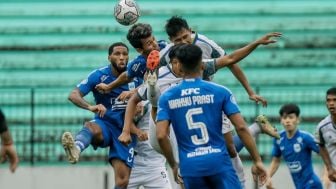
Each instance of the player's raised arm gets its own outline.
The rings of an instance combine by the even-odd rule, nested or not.
[[[101,104],[93,105],[92,105],[89,103],[83,98],[84,96],[80,91],[78,88],[75,88],[70,94],[68,98],[72,103],[81,108],[91,111],[91,112],[99,114],[100,117],[103,117],[106,112],[106,110],[105,106]]]
[[[256,40],[241,48],[228,55],[225,55],[220,57],[216,59],[216,63],[215,65],[217,70],[229,65],[234,64],[245,58],[247,56],[253,51],[260,45],[266,45],[277,42],[275,41],[277,40],[271,39],[274,37],[281,37],[281,33],[277,32],[272,32],[274,33],[269,33],[260,38],[261,39]]]

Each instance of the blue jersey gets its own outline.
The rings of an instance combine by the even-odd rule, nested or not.
[[[240,113],[234,97],[228,89],[222,86],[198,79],[188,79],[184,80],[179,84],[169,89],[160,97],[157,117],[157,121],[167,120],[171,122],[178,144],[181,176],[191,176],[195,177],[202,176],[208,176],[227,171],[232,169],[232,165],[226,147],[222,132],[222,112],[229,116],[236,113]]]
[[[142,55],[140,55],[138,56],[130,62],[128,63],[127,68],[127,77],[129,78],[133,78],[137,77],[139,78],[143,78],[146,71],[147,70],[146,65],[147,60],[145,59],[147,58]],[[161,41],[158,41],[159,48],[162,49],[166,47],[167,43],[167,42],[163,40],[159,40]]]
[[[308,133],[303,131],[297,130],[295,134],[291,139],[287,138],[286,132],[282,131],[280,134],[280,139],[275,139],[273,143],[273,147],[272,156],[278,157],[283,156],[283,158],[286,162],[292,177],[294,183],[297,189],[312,188],[308,186],[316,186],[316,188],[322,188],[321,182],[313,170],[312,161],[312,150],[319,154],[319,149],[318,145],[314,141],[314,139],[312,135]]]
[[[107,84],[117,79],[117,77],[112,74],[112,67],[113,66],[109,65],[93,71],[89,74],[88,78],[84,80],[79,84],[77,86],[79,90],[84,96],[91,92],[92,92],[95,100],[96,104],[102,104],[106,107],[107,111],[102,119],[108,121],[112,123],[116,126],[122,128],[123,124],[124,116],[127,102],[120,101],[116,98],[124,91],[126,91],[137,88],[141,83],[141,79],[134,79],[134,81],[114,89],[108,94],[102,94],[98,92],[95,88],[96,85],[100,83],[105,83]],[[95,118],[99,118],[99,116],[95,114]]]

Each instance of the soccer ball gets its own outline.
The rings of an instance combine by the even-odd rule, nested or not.
[[[136,0],[120,0],[116,5],[114,9],[114,14],[115,18],[120,24],[125,25],[130,25],[135,23],[138,19],[140,15],[139,7],[135,1]]]

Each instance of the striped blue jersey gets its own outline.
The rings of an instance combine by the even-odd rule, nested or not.
[[[95,88],[96,85],[100,83],[105,83],[107,84],[117,79],[117,77],[112,74],[112,66],[110,65],[97,69],[90,73],[88,77],[80,83],[77,86],[79,90],[84,96],[91,92],[92,92],[95,100],[95,104],[102,104],[106,107],[107,111],[103,119],[107,120],[119,127],[123,127],[123,123],[125,110],[127,103],[119,100],[117,98],[122,92],[134,89],[140,85],[142,81],[141,79],[135,79],[131,82],[114,89],[108,94],[102,94],[98,92]],[[95,118],[98,118],[98,115],[95,115]]]
[[[280,139],[274,139],[273,144],[272,156],[278,157],[282,156],[286,163],[288,167],[292,177],[294,183],[296,188],[300,189],[307,188],[308,185],[320,185],[320,180],[314,172],[312,164],[312,151],[319,153],[319,147],[315,142],[313,136],[305,131],[297,130],[295,134],[292,138],[288,138],[285,131],[280,132]]]

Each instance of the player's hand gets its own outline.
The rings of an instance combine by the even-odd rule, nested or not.
[[[135,91],[133,90],[129,91],[124,91],[116,98],[119,99],[121,101],[125,102],[126,101],[133,95]]]
[[[139,130],[136,134],[138,139],[140,140],[138,141],[144,141],[148,140],[148,133],[139,129]]]
[[[104,105],[100,104],[96,105],[90,106],[88,108],[90,111],[95,113],[99,115],[99,117],[103,117],[105,114],[107,110],[106,109]]]
[[[132,141],[131,136],[129,132],[125,132],[123,131],[118,138],[118,139],[121,143],[125,145],[129,145],[131,142]]]
[[[19,161],[19,159],[15,150],[13,144],[5,145],[4,144],[1,146],[0,155],[0,162],[3,163],[8,159],[9,159],[10,166],[10,170],[13,174],[14,173],[18,165]]]
[[[104,94],[108,93],[112,90],[110,89],[109,89],[108,85],[104,83],[99,83],[99,84],[95,86],[95,88],[99,93]]]
[[[262,162],[260,161],[257,162],[253,165],[251,169],[254,181],[257,182],[260,187],[262,186],[270,179],[265,168],[264,167]]]
[[[332,169],[328,171],[328,177],[330,181],[335,182],[336,182],[336,170],[334,169]]]
[[[266,183],[266,189],[275,189],[273,186],[271,179],[269,179]]]
[[[273,33],[269,33],[265,35],[256,41],[259,44],[266,45],[277,42],[277,40],[271,38],[276,37],[281,37],[282,35],[281,33],[277,32],[271,32]]]
[[[267,105],[267,100],[261,96],[254,94],[253,94],[249,96],[249,99],[256,102],[257,104],[261,103],[263,107],[266,107]]]
[[[175,182],[179,184],[183,184],[183,181],[181,175],[179,173],[179,168],[177,164],[175,164],[177,165],[172,168],[174,176]]]

